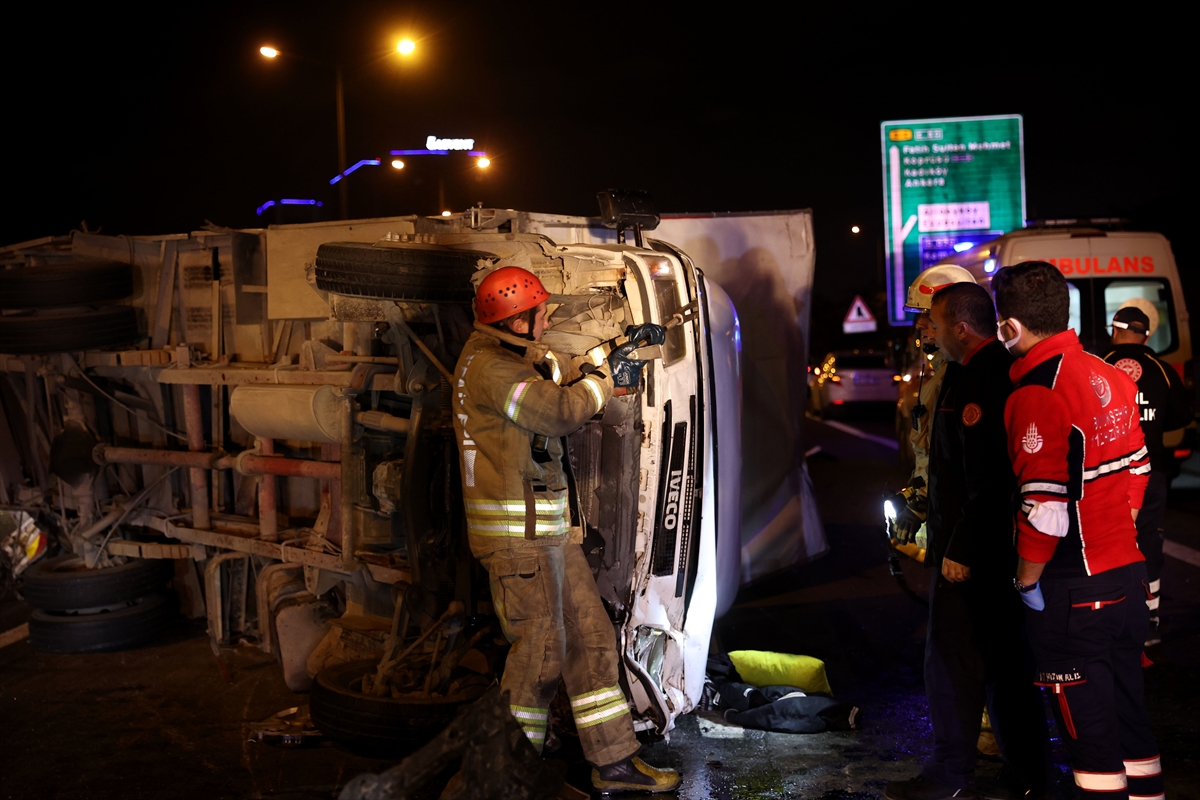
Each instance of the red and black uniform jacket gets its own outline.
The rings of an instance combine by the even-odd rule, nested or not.
[[[1014,359],[994,337],[984,342],[958,364],[949,363],[933,416],[929,448],[929,511],[927,521],[930,547],[925,566],[939,566],[945,557],[971,568],[973,577],[998,577],[1009,582],[1016,566],[1011,510],[1015,479],[1008,456],[1004,420],[1005,401],[1013,390],[1008,373]]]
[[[1005,416],[1009,451],[1018,483],[1018,554],[1028,561],[1066,569],[1080,568],[1091,576],[1144,559],[1136,544],[1136,529],[1129,509],[1140,509],[1151,466],[1139,421],[1136,387],[1126,374],[1084,351],[1075,333],[1071,329],[1043,340],[1013,364],[1009,374],[1017,387],[1007,401]]]

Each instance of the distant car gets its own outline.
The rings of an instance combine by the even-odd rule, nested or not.
[[[824,416],[832,409],[849,404],[883,403],[896,404],[899,396],[898,384],[902,381],[887,353],[871,350],[835,351],[826,355],[818,368],[814,369],[815,378],[810,389],[813,411]]]

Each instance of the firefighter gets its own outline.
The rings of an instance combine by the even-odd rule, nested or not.
[[[1164,791],[1159,755],[1143,700],[1143,645],[1148,630],[1147,575],[1135,525],[1150,471],[1134,384],[1126,373],[1085,352],[1075,333],[1069,329],[1069,287],[1057,267],[1040,261],[1001,269],[993,279],[1002,341],[1017,358],[1010,372],[1016,387],[1005,408],[1008,449],[1017,479],[1016,512],[1018,563],[1013,586],[1027,606],[1027,629],[1037,664],[1037,684],[1053,692],[1053,707],[1070,754],[1075,781],[1083,796],[1101,798],[1161,798]]]
[[[908,485],[900,494],[899,510],[894,525],[898,542],[905,543],[915,541],[924,548],[925,544],[921,539],[921,529],[927,514],[928,483],[927,454],[930,425],[929,410],[935,403],[942,384],[946,362],[930,333],[929,312],[934,291],[954,283],[975,282],[971,273],[959,266],[936,266],[921,272],[908,289],[905,308],[920,312],[915,324],[918,334],[918,345],[924,362],[919,383],[918,402],[912,411],[912,428],[908,433],[914,456],[915,465]]]
[[[585,374],[570,374],[570,361],[556,359],[540,341],[546,322],[548,292],[532,272],[512,266],[494,270],[479,283],[476,295],[477,323],[456,365],[454,403],[455,429],[460,449],[464,500],[470,548],[489,573],[494,609],[511,644],[501,685],[509,695],[512,713],[538,752],[542,750],[549,725],[550,705],[563,679],[586,758],[593,764],[592,782],[599,791],[670,791],[680,783],[676,771],[654,769],[635,756],[640,746],[634,734],[629,705],[619,684],[615,636],[578,538],[570,535],[568,479],[564,465],[564,438],[604,408],[617,383],[636,384],[642,364],[627,357],[642,338],[661,345],[666,329],[651,324],[631,331],[631,342],[613,351],[604,369],[594,368]]]
[[[1011,389],[1008,373],[1013,358],[996,339],[996,311],[986,290],[972,281],[942,286],[932,296],[928,330],[948,363],[931,418],[928,445],[928,548],[925,564],[938,570],[931,583],[924,671],[934,738],[934,752],[916,779],[888,782],[884,795],[889,800],[932,800],[970,795],[976,788],[977,743],[981,725],[980,708],[987,704],[995,736],[1007,766],[1001,782],[984,793],[988,797],[1040,795],[1045,789],[1044,723],[1039,699],[1026,670],[1022,606],[1010,588],[1017,557],[1012,541],[1011,502],[1016,483],[1007,455],[1003,408]]]
[[[1185,387],[1173,369],[1159,360],[1146,343],[1154,328],[1149,316],[1138,306],[1128,305],[1118,309],[1112,323],[1112,349],[1103,359],[1125,372],[1136,383],[1141,426],[1150,460],[1151,470],[1142,507],[1136,522],[1138,546],[1145,557],[1151,597],[1146,600],[1150,613],[1150,629],[1145,645],[1149,646],[1159,643],[1159,611],[1163,554],[1163,525],[1172,455],[1163,442],[1164,433],[1186,427],[1192,416]]]

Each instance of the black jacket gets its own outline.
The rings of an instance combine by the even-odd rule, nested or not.
[[[1141,425],[1153,472],[1170,473],[1172,457],[1163,443],[1163,433],[1184,427],[1190,423],[1192,414],[1183,382],[1173,368],[1158,360],[1153,350],[1144,345],[1132,344],[1115,345],[1103,358],[1131,376],[1138,387],[1137,400],[1141,409]]]
[[[1014,360],[1001,343],[994,338],[966,358],[966,363],[949,365],[933,416],[929,453],[928,566],[940,567],[941,561],[947,557],[971,568],[973,575],[1011,576],[1016,564],[1012,504],[1016,481],[1008,455],[1004,415],[1006,400],[1013,390],[1008,371]]]

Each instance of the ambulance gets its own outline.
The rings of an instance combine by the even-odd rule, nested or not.
[[[1000,268],[1030,261],[1043,261],[1056,265],[1066,278],[1070,294],[1070,327],[1075,330],[1088,351],[1101,355],[1108,350],[1112,318],[1121,305],[1137,304],[1151,317],[1153,331],[1147,344],[1183,375],[1184,364],[1193,358],[1189,321],[1178,270],[1168,239],[1158,233],[1110,231],[1087,227],[1030,227],[976,245],[937,264],[955,264],[969,270],[979,283],[990,289],[991,278]]]

